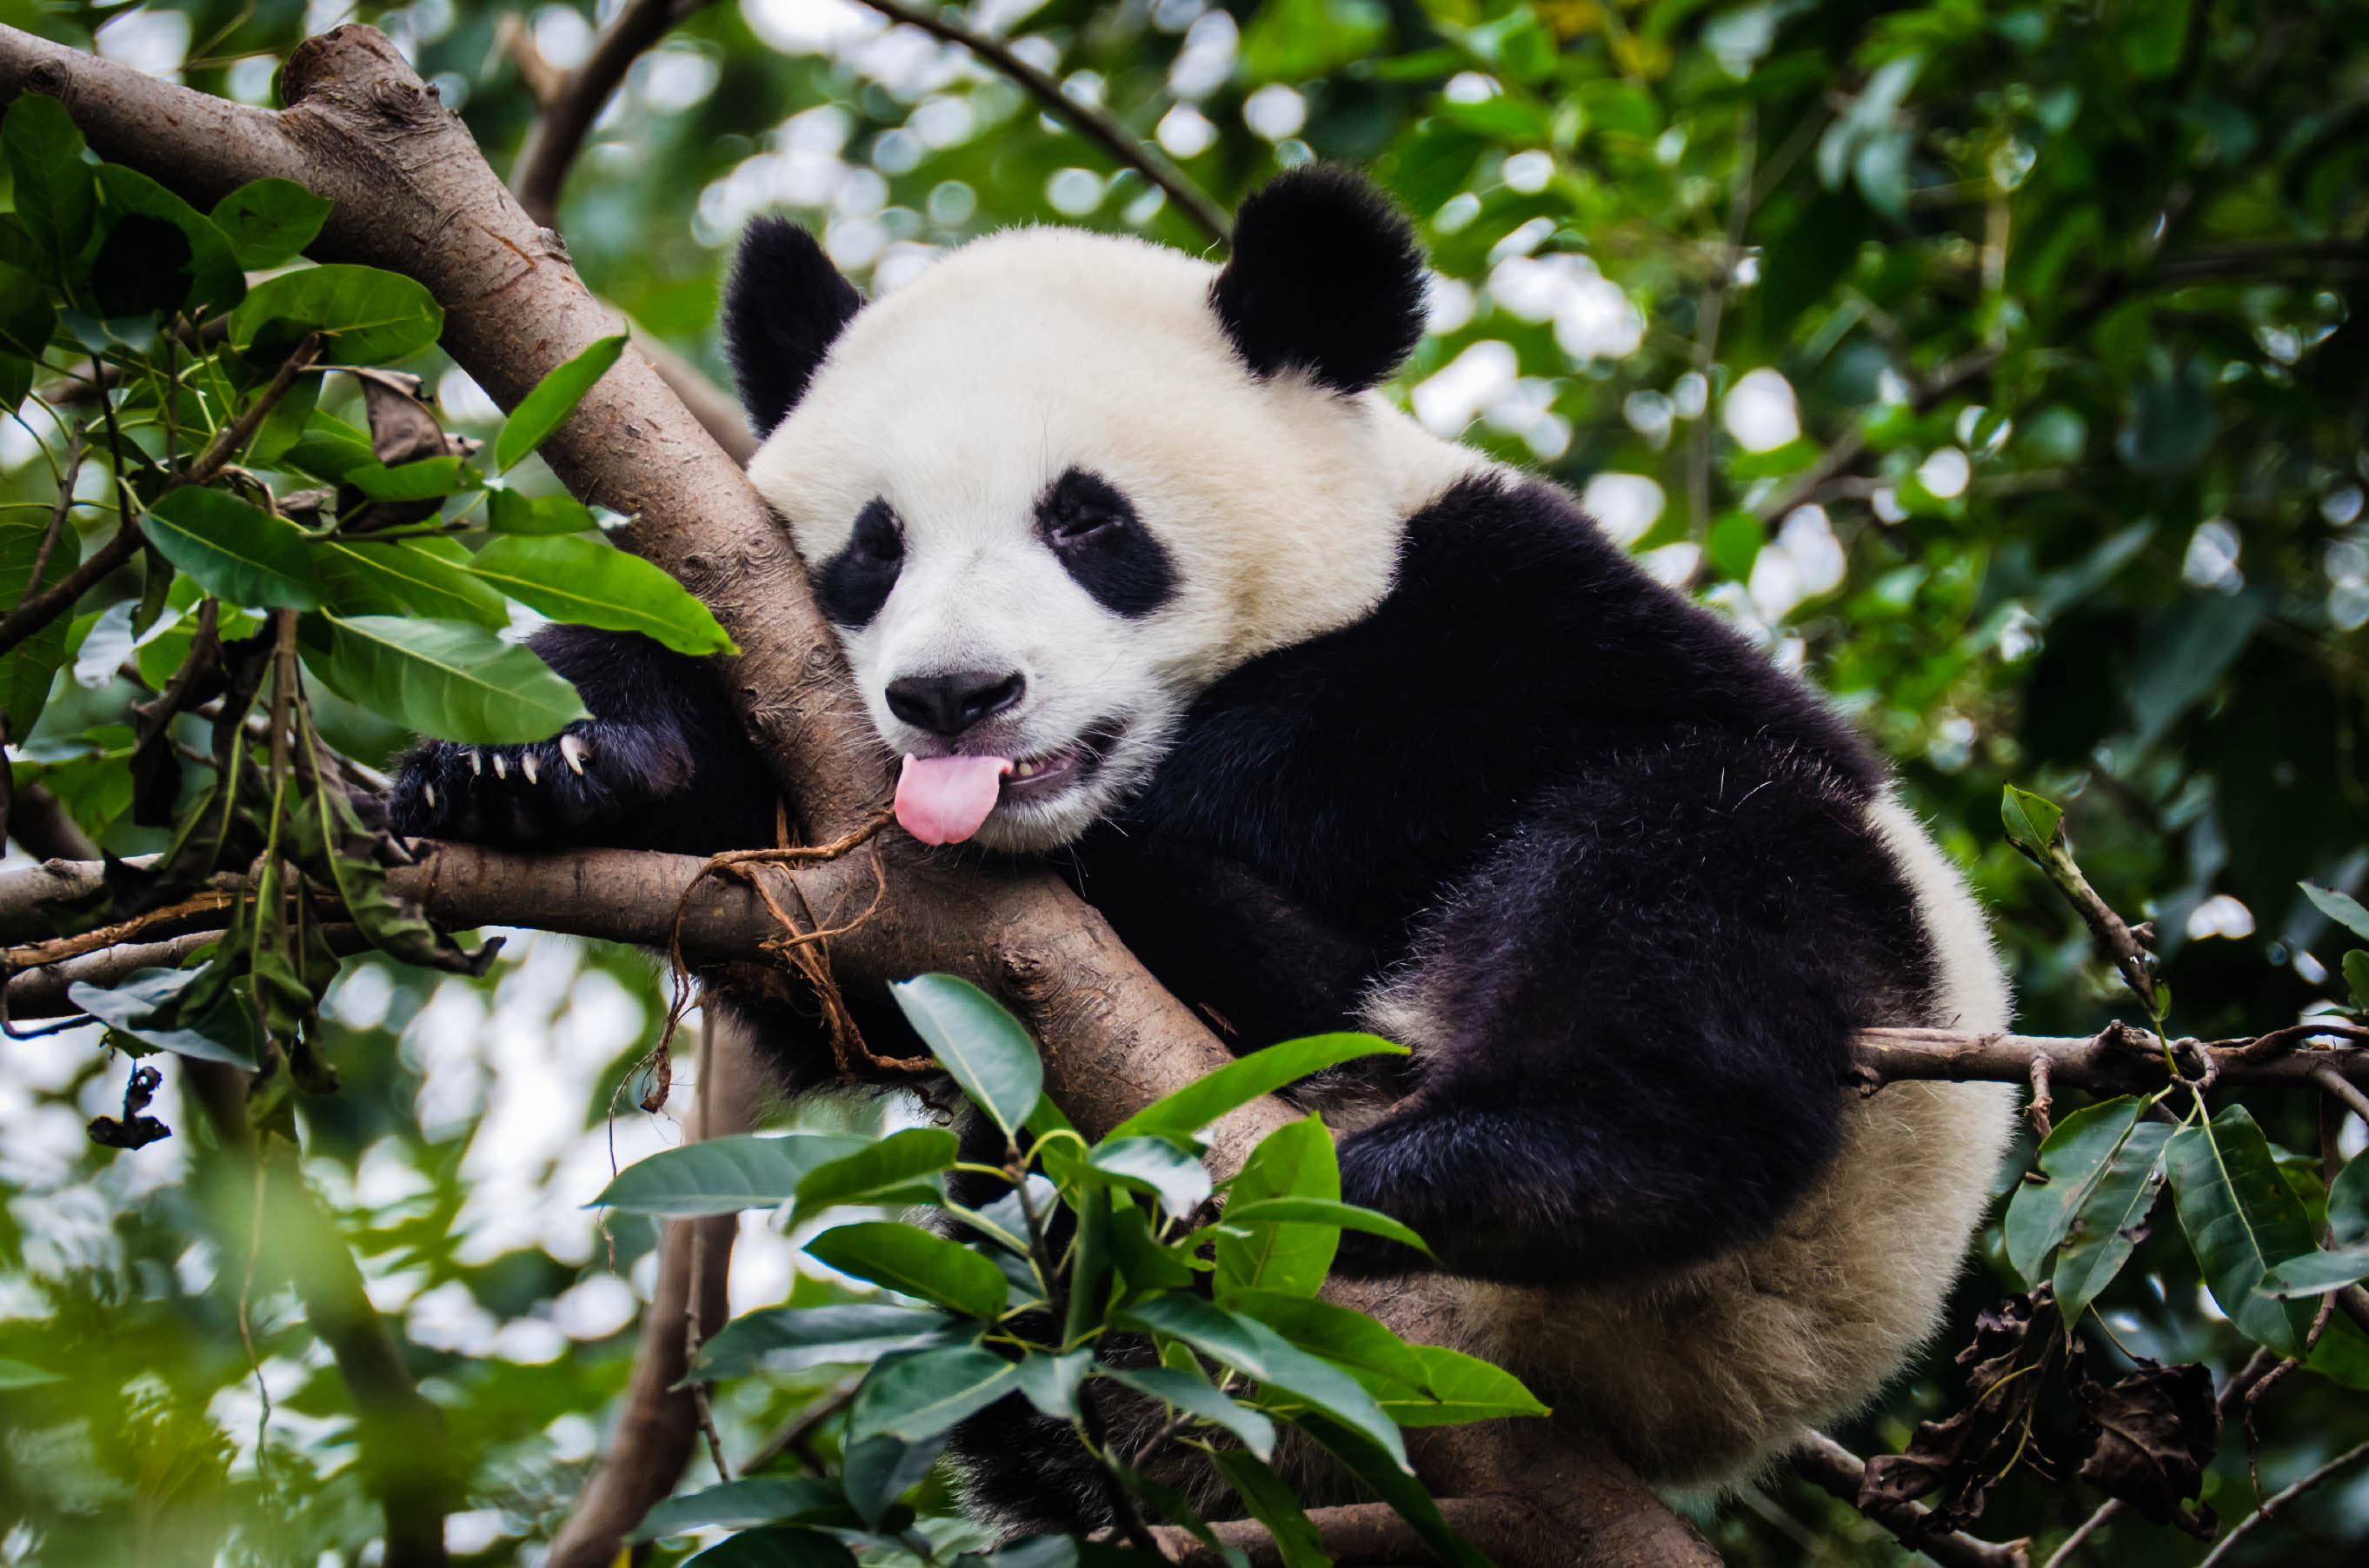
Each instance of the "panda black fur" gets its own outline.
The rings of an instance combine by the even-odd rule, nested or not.
[[[1462,1346],[1512,1367],[1568,1420],[1599,1430],[1657,1482],[1719,1483],[1866,1401],[1928,1336],[1989,1193],[2010,1114],[1997,1086],[1898,1084],[1864,1102],[1841,1087],[1848,1036],[1865,1025],[2007,1026],[2008,995],[1977,910],[1863,747],[1821,702],[1716,619],[1647,578],[1558,490],[1427,435],[1375,392],[1421,331],[1423,265],[1404,221],[1356,177],[1318,167],[1283,176],[1246,204],[1224,269],[1130,240],[1040,229],[975,241],[883,302],[864,307],[807,235],[782,223],[752,226],[727,293],[727,343],[763,445],[750,474],[792,527],[888,756],[969,751],[1045,759],[1036,782],[1012,778],[977,840],[992,852],[1047,853],[1165,984],[1244,1049],[1328,1028],[1368,1027],[1413,1047],[1396,1070],[1309,1087],[1339,1135],[1345,1196],[1405,1219],[1432,1242],[1443,1269],[1368,1237],[1345,1237],[1343,1273],[1415,1275]],[[555,627],[535,645],[586,698],[579,774],[548,744],[535,780],[433,743],[406,761],[393,802],[401,830],[521,843],[600,842],[701,853],[772,841],[772,788],[708,674],[638,638]],[[976,1497],[1014,1525],[1075,1524],[1095,1508],[1013,1460],[974,1458]],[[786,1010],[744,1002],[807,1082],[830,1071],[807,1027]]]

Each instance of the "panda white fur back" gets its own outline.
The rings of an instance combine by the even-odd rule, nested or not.
[[[1856,738],[1813,696],[1707,615],[1647,579],[1556,491],[1426,433],[1375,392],[1420,332],[1422,265],[1402,221],[1354,177],[1319,168],[1286,176],[1246,204],[1227,268],[1116,236],[1034,229],[974,241],[882,302],[865,306],[799,230],[760,222],[727,296],[727,340],[764,444],[750,473],[792,529],[887,755],[916,755],[950,775],[1008,763],[969,833],[987,850],[1051,856],[1161,979],[1245,1049],[1325,1028],[1367,1025],[1412,1047],[1406,1064],[1305,1088],[1340,1140],[1345,1196],[1407,1219],[1448,1265],[1418,1279],[1461,1345],[1516,1369],[1567,1420],[1602,1432],[1656,1482],[1718,1484],[1866,1402],[1930,1335],[1997,1174],[2013,1095],[1997,1086],[1896,1085],[1861,1100],[1841,1083],[1848,1034],[1876,1024],[2002,1029],[2010,1003],[1978,909]],[[406,761],[391,804],[403,830],[523,842],[592,841],[705,852],[772,840],[772,787],[704,670],[636,639],[557,627],[536,643],[592,708],[587,769],[477,770],[434,744]],[[1015,1406],[977,1419],[967,1440],[974,1502],[1019,1529],[1096,1523],[1100,1492],[1065,1480],[1034,1417]],[[796,1010],[755,993],[728,999],[774,1036],[794,1082],[826,1077],[830,1062]],[[1339,1268],[1370,1277],[1420,1269],[1413,1253],[1353,1237]],[[894,1013],[865,1007],[864,1026],[898,1048]]]

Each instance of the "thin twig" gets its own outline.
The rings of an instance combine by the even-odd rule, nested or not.
[[[1707,539],[1710,526],[1709,502],[1713,420],[1711,406],[1712,372],[1725,303],[1734,282],[1744,234],[1754,199],[1754,166],[1757,144],[1757,118],[1748,103],[1739,112],[1736,134],[1737,162],[1722,247],[1715,270],[1699,295],[1697,328],[1690,366],[1704,385],[1705,406],[1692,434],[1687,473],[1690,534],[1699,544]]]
[[[1928,1534],[1923,1523],[1930,1510],[1902,1498],[1861,1508],[1867,1517],[1945,1568],[2029,1568],[2028,1542],[1992,1543],[1958,1531]],[[1859,1509],[1865,1461],[1824,1434],[1812,1433],[1787,1456],[1799,1473],[1827,1493]]]
[[[2369,1442],[2363,1442],[2345,1451],[2264,1502],[2259,1509],[2236,1524],[2196,1567],[2210,1568],[2223,1561],[2257,1527],[2272,1517],[2276,1511],[2344,1468],[2369,1454]]]
[[[2065,1568],[2077,1550],[2099,1529],[2121,1513],[2125,1505],[2120,1500],[2110,1498],[2089,1516],[2047,1559],[2044,1568]]]
[[[825,1397],[791,1418],[764,1441],[741,1467],[742,1476],[755,1475],[785,1451],[795,1450],[811,1469],[821,1470],[821,1461],[807,1446],[812,1436],[823,1425],[851,1404],[861,1379],[849,1379]]]
[[[1056,79],[1016,55],[1008,46],[903,0],[861,0],[865,6],[896,21],[968,49],[1029,92],[1051,114],[1117,161],[1139,173],[1173,200],[1219,247],[1230,244],[1230,224],[1221,207],[1162,155],[1142,143],[1104,110],[1071,98]]]

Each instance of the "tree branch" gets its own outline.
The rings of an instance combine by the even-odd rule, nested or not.
[[[268,1207],[258,1200],[254,1218],[269,1233],[246,1239],[248,1247],[268,1247],[288,1270],[313,1333],[329,1348],[356,1408],[363,1468],[387,1520],[383,1554],[386,1568],[445,1568],[444,1519],[458,1494],[441,1409],[420,1393],[404,1361],[401,1345],[371,1302],[360,1269],[330,1215],[304,1178],[293,1142],[258,1132],[247,1116],[250,1074],[219,1062],[184,1061],[184,1081],[215,1134],[215,1146],[270,1195]]]
[[[1928,1509],[1907,1500],[1894,1500],[1865,1510],[1866,1516],[1916,1551],[1947,1568],[2030,1568],[2029,1542],[2024,1539],[1997,1545],[1958,1531],[1919,1535]],[[1813,1433],[1788,1456],[1797,1471],[1824,1491],[1858,1508],[1865,1461],[1823,1434]]]
[[[643,1317],[638,1348],[622,1413],[606,1449],[549,1551],[545,1568],[609,1568],[619,1559],[621,1543],[652,1505],[670,1495],[683,1471],[700,1433],[700,1414],[692,1393],[676,1387],[687,1369],[685,1322],[695,1314],[703,1338],[716,1333],[727,1315],[728,1265],[738,1230],[737,1215],[667,1222],[661,1234],[656,1291]],[[719,1013],[709,1013],[704,1029],[698,1109],[686,1124],[687,1139],[723,1137],[750,1130],[763,1092],[756,1057],[744,1029]]]
[[[567,174],[590,127],[637,58],[659,41],[677,22],[704,4],[706,0],[628,0],[596,40],[581,65],[536,96],[542,111],[527,132],[509,183],[530,218],[543,227],[555,228],[558,201]]]
[[[864,5],[887,17],[967,49],[1026,90],[1045,109],[1123,166],[1134,169],[1157,187],[1221,247],[1230,242],[1230,223],[1224,211],[1163,155],[1133,135],[1104,110],[1072,98],[1052,76],[1020,58],[1004,43],[944,18],[935,10],[897,0],[860,0]]]

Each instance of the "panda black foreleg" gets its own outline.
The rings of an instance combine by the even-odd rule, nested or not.
[[[699,661],[636,635],[556,624],[537,634],[530,644],[557,673],[572,681],[593,715],[544,742],[510,747],[468,747],[427,740],[401,760],[388,801],[391,824],[398,832],[521,847],[593,845],[704,853],[772,842],[775,792],[713,674]]]
[[[1848,1036],[1863,1024],[1900,1020],[1926,984],[1927,955],[1910,892],[1865,821],[1865,806],[1824,773],[1782,758],[1721,748],[1703,757],[1671,750],[1581,781],[1505,843],[1446,903],[1404,987],[1402,1010],[1429,1037],[1413,1039],[1417,1088],[1391,1116],[1341,1140],[1344,1196],[1402,1219],[1430,1242],[1438,1263],[1366,1235],[1345,1236],[1337,1269],[1365,1275],[1431,1268],[1516,1284],[1583,1284],[1686,1265],[1768,1231],[1837,1151]]]

